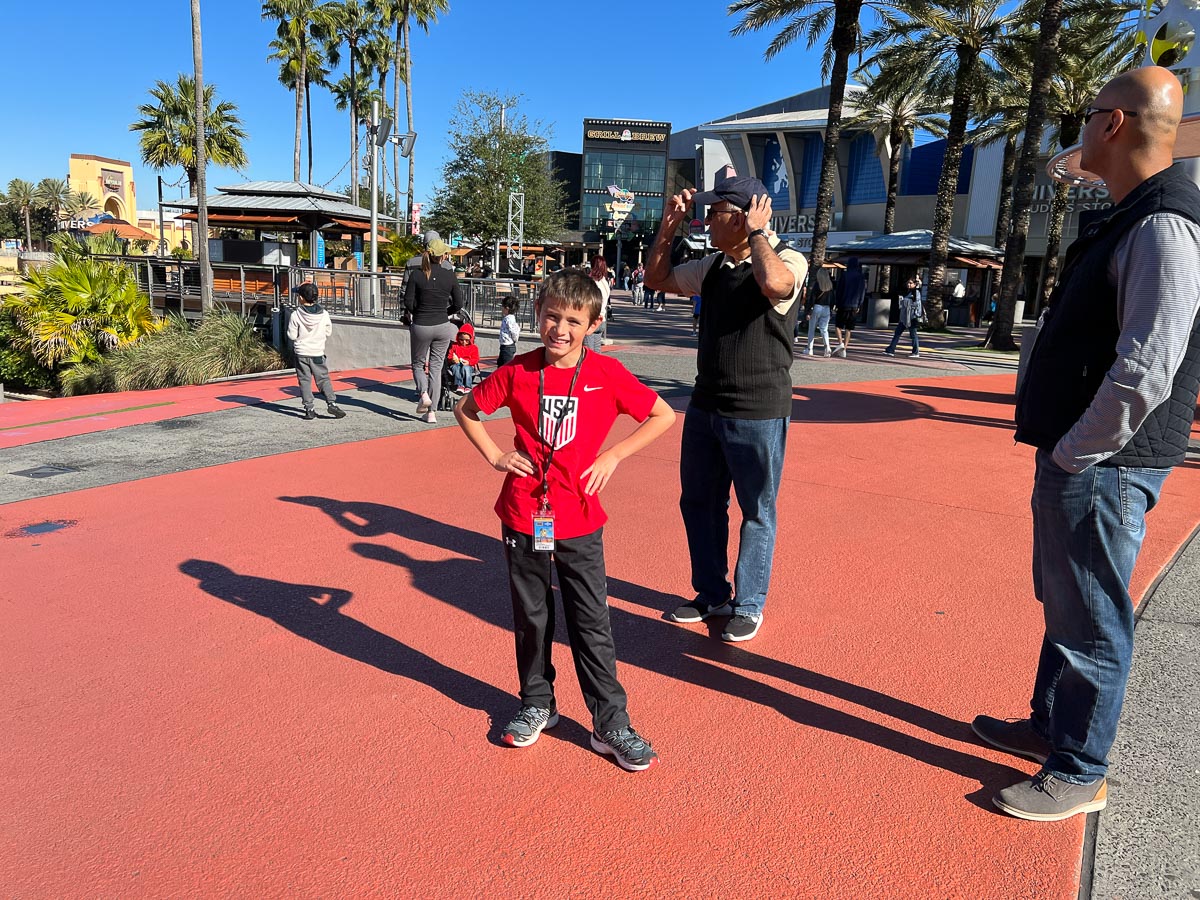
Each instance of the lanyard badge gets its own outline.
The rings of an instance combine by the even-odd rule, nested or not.
[[[549,472],[560,434],[584,357],[588,351],[584,347],[574,369],[567,394],[567,402],[563,404],[551,421],[549,437],[544,433],[543,422],[546,417],[542,415],[545,399],[545,360],[539,374],[538,431],[544,454],[538,512],[533,517],[533,551],[553,552],[555,548],[554,513],[549,500]]]

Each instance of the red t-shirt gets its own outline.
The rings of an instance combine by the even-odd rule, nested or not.
[[[580,476],[594,462],[618,414],[627,414],[639,422],[645,421],[657,399],[657,394],[637,380],[619,361],[599,353],[586,352],[561,425],[549,475],[549,499],[555,518],[555,538],[566,539],[591,534],[608,520],[597,495],[588,496],[583,492],[588,480]],[[515,448],[534,461],[536,476],[507,475],[494,509],[503,523],[521,533],[532,534],[533,518],[540,508],[541,476],[555,420],[567,396],[575,368],[543,367],[543,350],[539,349],[515,357],[511,363],[495,370],[484,382],[474,388],[473,396],[482,413],[490,414],[503,407],[510,408],[515,429]],[[545,372],[544,413],[538,417],[540,370]]]

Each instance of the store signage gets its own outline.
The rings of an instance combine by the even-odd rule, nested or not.
[[[665,143],[667,136],[664,132],[634,132],[629,129],[624,129],[620,131],[603,129],[588,129],[585,133],[585,137],[589,140],[607,140],[627,142],[634,141],[652,143]]]
[[[815,227],[815,215],[791,215],[774,217],[771,221],[771,229],[778,233],[811,232]]]

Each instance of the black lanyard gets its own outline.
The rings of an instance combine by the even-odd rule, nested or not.
[[[567,412],[579,372],[587,352],[587,348],[582,348],[570,382],[566,402],[562,404],[554,420],[548,444],[542,430],[542,422],[544,402],[544,372],[547,364],[545,360],[545,350],[543,354],[543,365],[539,370],[538,434],[546,456],[542,474],[541,485],[542,507],[549,509],[548,494],[548,477],[561,428]]]

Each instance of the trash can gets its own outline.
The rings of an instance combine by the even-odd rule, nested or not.
[[[888,329],[892,303],[891,297],[871,295],[867,297],[867,311],[865,328]]]

